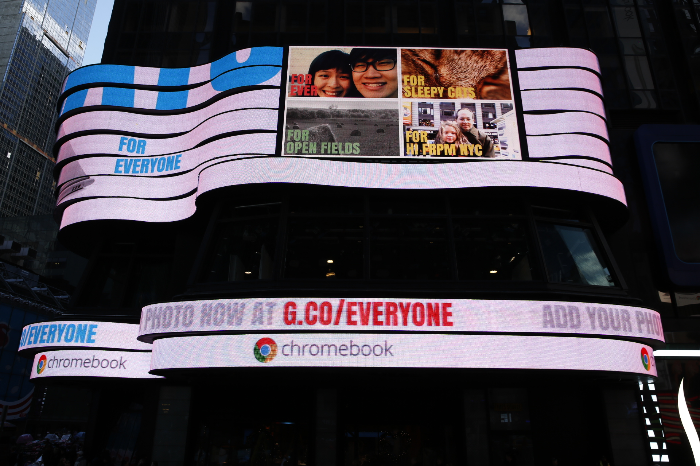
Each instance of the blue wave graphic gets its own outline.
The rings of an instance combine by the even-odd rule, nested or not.
[[[221,74],[234,69],[246,66],[265,65],[281,66],[283,58],[283,47],[256,47],[250,49],[250,56],[243,62],[238,62],[236,58],[236,51],[209,64],[190,68],[169,69],[165,68],[160,69],[159,86],[182,86],[187,84],[192,69],[210,66],[210,72],[209,79],[213,79]],[[129,84],[145,84],[134,82],[136,66],[112,65],[93,65],[80,68],[67,75],[64,93],[75,87],[88,84],[100,83]]]
[[[75,70],[66,79],[63,94],[65,99],[60,114],[89,105],[102,105],[127,108],[142,108],[135,99],[136,89],[117,86],[119,85],[140,86],[179,87],[196,85],[193,89],[180,90],[142,91],[143,92],[158,92],[154,110],[177,110],[186,108],[191,93],[206,92],[209,85],[216,92],[222,92],[241,87],[259,85],[271,79],[280,73],[283,60],[283,47],[259,47],[245,50],[246,53],[234,52],[210,64],[189,68],[170,69],[146,68],[118,65],[93,65]],[[101,90],[101,98],[97,101],[86,102],[90,90]],[[70,91],[79,86],[88,86],[89,89]],[[151,80],[157,75],[157,84]]]

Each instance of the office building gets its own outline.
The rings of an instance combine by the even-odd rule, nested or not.
[[[19,353],[34,358],[33,380],[46,390],[45,410],[32,421],[42,428],[64,425],[86,430],[86,451],[93,457],[106,448],[115,460],[156,461],[161,465],[263,464],[268,465],[445,464],[612,464],[616,465],[690,464],[697,372],[700,257],[694,239],[700,202],[691,177],[698,165],[696,9],[681,3],[616,0],[589,2],[554,0],[529,2],[312,0],[230,2],[116,1],[100,68],[75,70],[68,78],[61,97],[56,148],[59,240],[89,261],[68,317],[24,328]],[[59,408],[88,400],[91,407],[73,418]]]
[[[51,154],[55,136],[56,107],[62,84],[67,73],[81,66],[96,4],[96,0],[51,0],[37,1],[28,0],[2,2],[0,61],[2,80],[0,87],[0,151],[2,158],[0,165],[0,178],[2,184],[0,196],[0,215],[5,217],[50,214],[55,202],[53,172],[55,160]]]

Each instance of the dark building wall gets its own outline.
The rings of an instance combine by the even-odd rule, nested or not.
[[[464,47],[510,47],[517,48],[557,46],[591,48],[600,58],[607,109],[653,109],[658,112],[639,113],[638,121],[653,119],[671,122],[696,121],[698,65],[694,44],[698,23],[697,11],[690,5],[663,0],[636,3],[632,0],[585,2],[581,0],[538,0],[520,4],[487,3],[467,1],[376,1],[348,0],[333,2],[310,0],[293,1],[207,2],[126,1],[116,1],[103,56],[103,62],[156,67],[187,67],[212,61],[240,48],[265,45],[373,45]],[[620,114],[620,122],[629,124],[629,115]]]

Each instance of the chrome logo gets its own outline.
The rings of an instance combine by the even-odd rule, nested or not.
[[[646,348],[642,348],[641,353],[641,357],[642,363],[645,369],[648,371],[650,370],[650,358],[648,352]]]
[[[45,355],[42,355],[39,360],[37,364],[36,370],[37,374],[41,374],[46,368],[47,364],[47,359]]]
[[[255,343],[254,350],[254,355],[257,360],[262,363],[266,363],[271,361],[276,356],[277,352],[277,347],[276,343],[273,339],[269,338],[262,338]]]

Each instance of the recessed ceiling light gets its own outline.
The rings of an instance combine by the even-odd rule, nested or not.
[[[331,259],[329,259],[328,258],[327,263],[332,264],[335,262]]]
[[[493,274],[497,273],[497,270],[490,270],[490,273]]]
[[[248,274],[252,274],[252,272],[250,271],[246,271],[243,273]]]

